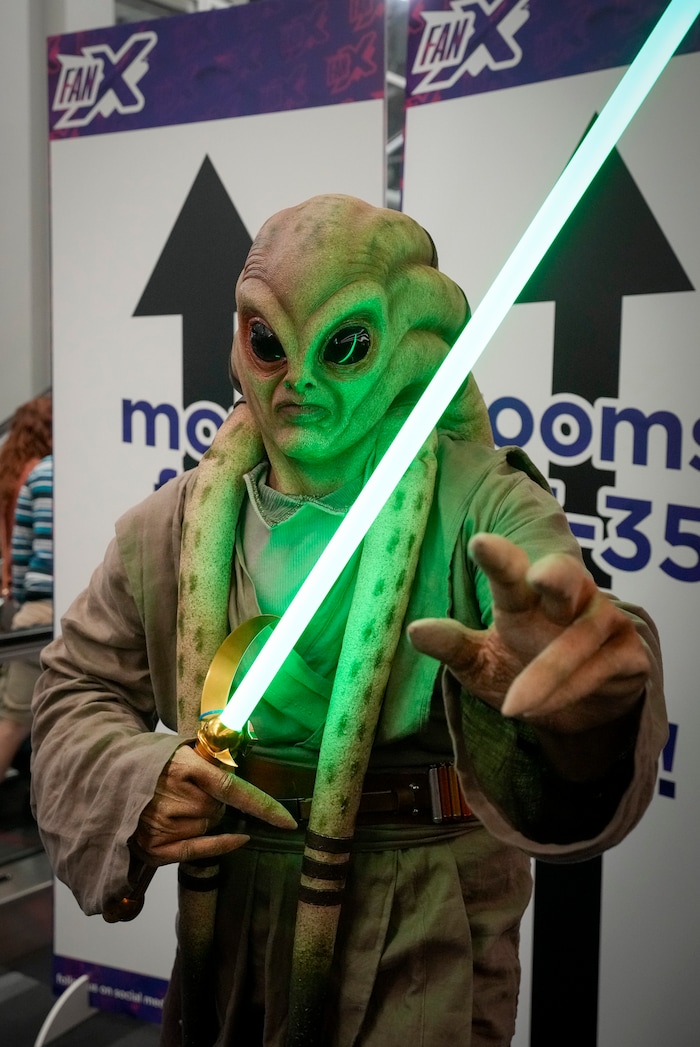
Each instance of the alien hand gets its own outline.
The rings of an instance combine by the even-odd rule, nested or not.
[[[154,795],[142,812],[137,828],[130,841],[130,848],[135,857],[150,865],[159,865],[214,857],[237,849],[248,841],[248,835],[228,833],[207,836],[208,831],[219,823],[227,805],[283,829],[295,829],[296,823],[287,810],[271,797],[233,774],[208,762],[197,754],[186,744],[177,749],[159,777]]]
[[[596,585],[583,566],[572,557],[558,553],[530,565],[525,552],[500,536],[481,534],[470,540],[469,552],[488,578],[493,596],[494,624],[489,630],[473,631],[450,619],[425,619],[410,624],[408,631],[413,646],[444,663],[467,690],[508,716],[528,718],[533,724],[560,735],[584,732],[625,716],[637,704],[649,673],[649,659],[631,621]]]

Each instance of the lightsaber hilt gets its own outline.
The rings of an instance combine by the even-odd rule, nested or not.
[[[246,752],[251,743],[256,740],[251,723],[248,723],[242,730],[235,730],[225,726],[221,720],[217,711],[200,717],[200,724],[194,745],[194,751],[208,762],[233,770],[237,769],[236,757]]]
[[[236,757],[247,749],[255,738],[250,724],[241,730],[233,730],[224,726],[221,722],[217,713],[210,713],[202,718],[193,747],[194,752],[209,763],[219,766],[233,773],[237,767]],[[140,870],[129,891],[120,898],[111,899],[103,908],[102,916],[107,923],[130,922],[138,916],[143,908],[146,892],[157,870],[157,866],[143,865]]]

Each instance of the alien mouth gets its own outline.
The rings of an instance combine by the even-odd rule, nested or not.
[[[297,419],[301,421],[319,419],[327,414],[326,409],[318,404],[290,402],[281,403],[276,409],[276,413],[281,416],[292,420]]]

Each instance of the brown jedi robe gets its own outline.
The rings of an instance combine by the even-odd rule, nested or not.
[[[622,784],[604,824],[588,835],[576,835],[575,813],[568,843],[534,836],[538,813],[511,804],[512,791],[554,791],[539,756],[521,745],[521,729],[447,686],[447,707],[466,796],[484,825],[441,840],[437,847],[394,838],[381,848],[375,839],[360,840],[341,926],[339,955],[338,1044],[386,1045],[419,1022],[425,1029],[425,1043],[468,1042],[466,1030],[473,1018],[474,1043],[506,1042],[513,1025],[517,985],[517,924],[529,894],[528,854],[555,861],[590,857],[619,842],[638,820],[653,795],[656,764],[666,733],[656,635],[643,616],[637,622],[656,666],[646,694],[635,746],[633,777]],[[158,718],[175,725],[175,612],[183,493],[190,480],[186,474],[122,517],[104,562],[63,619],[63,636],[45,652],[46,671],[35,698],[34,787],[40,827],[57,876],[69,884],[86,912],[99,912],[106,900],[124,891],[129,859],[127,844],[165,762],[182,739],[152,732]],[[465,542],[472,530],[496,530],[524,546],[533,559],[556,548],[577,553],[563,515],[552,498],[525,475],[522,455],[443,440],[439,451],[440,480],[406,619],[449,613],[471,625],[488,618],[488,601],[465,561]],[[283,1043],[289,922],[288,911],[297,858],[264,834],[224,864],[229,874],[221,891],[217,940],[222,947],[218,991],[225,1028],[238,1020],[235,1003],[244,992],[242,960],[234,958],[235,924],[250,947],[250,965],[268,969],[267,985],[255,984],[267,1001],[265,1044]],[[420,733],[428,714],[438,666],[401,643],[388,688],[375,750]],[[280,945],[274,956],[258,949],[261,938]],[[230,994],[234,1003],[227,1018],[224,1003]]]

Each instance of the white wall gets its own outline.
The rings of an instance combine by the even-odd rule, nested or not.
[[[114,24],[114,0],[13,0],[0,4],[0,136],[2,143],[0,166],[0,253],[2,260],[0,283],[0,314],[3,328],[0,340],[0,422],[13,413],[15,407],[46,389],[50,383],[48,146],[46,104],[46,37],[53,34]]]

